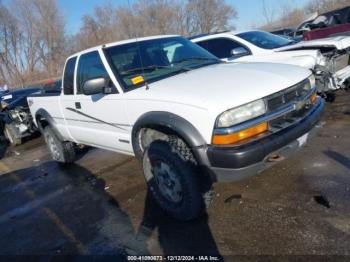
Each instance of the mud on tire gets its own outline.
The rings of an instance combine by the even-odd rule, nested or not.
[[[71,142],[61,141],[57,136],[50,126],[46,126],[43,132],[44,137],[49,150],[51,155],[53,159],[61,163],[70,163],[74,162],[76,154],[74,144]]]

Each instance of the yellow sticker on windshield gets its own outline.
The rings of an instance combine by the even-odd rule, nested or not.
[[[144,80],[143,76],[138,76],[133,78],[132,77],[131,82],[135,85],[139,83],[144,82]]]

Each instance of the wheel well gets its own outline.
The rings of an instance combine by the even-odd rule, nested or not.
[[[40,131],[44,130],[45,127],[49,125],[49,123],[43,116],[39,115],[37,115],[36,118],[36,120],[39,130],[42,130]]]
[[[152,143],[153,141],[158,140],[169,141],[172,136],[175,136],[181,139],[188,147],[189,148],[191,148],[190,144],[180,135],[175,131],[169,127],[156,125],[150,125],[152,126],[148,126],[140,127],[136,133],[135,132],[135,136],[133,139],[133,143],[135,154],[136,157],[140,159],[142,157],[144,149]]]

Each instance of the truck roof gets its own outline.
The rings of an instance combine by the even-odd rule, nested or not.
[[[75,56],[78,56],[85,53],[97,50],[101,48],[114,46],[131,43],[139,41],[143,41],[156,39],[173,37],[180,36],[178,35],[155,35],[157,36],[152,36],[136,38],[119,41],[109,43],[100,45],[83,50],[79,52],[73,54],[66,59],[68,59]]]

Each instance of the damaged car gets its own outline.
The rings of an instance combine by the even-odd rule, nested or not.
[[[30,87],[32,88],[27,88],[11,91],[5,94],[0,97],[1,105],[0,119],[1,131],[2,134],[11,145],[15,146],[21,144],[23,138],[35,133],[37,129],[33,123],[31,115],[29,109],[27,101],[27,96],[33,94],[37,93],[41,93],[41,88],[37,87]]]
[[[294,33],[294,36],[302,36],[304,41],[318,39],[335,36],[350,36],[350,6],[349,6],[338,9],[329,12],[323,13],[319,15],[316,13],[299,25]]]
[[[335,90],[349,87],[350,73],[349,57],[350,49],[350,37],[346,37],[342,36],[304,42],[297,42],[263,31],[245,31],[235,32],[229,31],[207,35],[203,35],[191,37],[191,40],[226,62],[268,62],[298,65],[309,69],[315,74],[318,91],[326,100],[333,101],[335,97],[334,92]]]
[[[28,137],[38,132],[37,127],[33,124],[33,120],[28,106],[27,97],[31,95],[42,94],[49,96],[59,94],[61,91],[61,87],[62,83],[60,79],[50,79],[34,86],[9,91],[0,96],[1,109],[0,112],[0,131],[2,136],[13,146],[22,144],[24,138]]]

